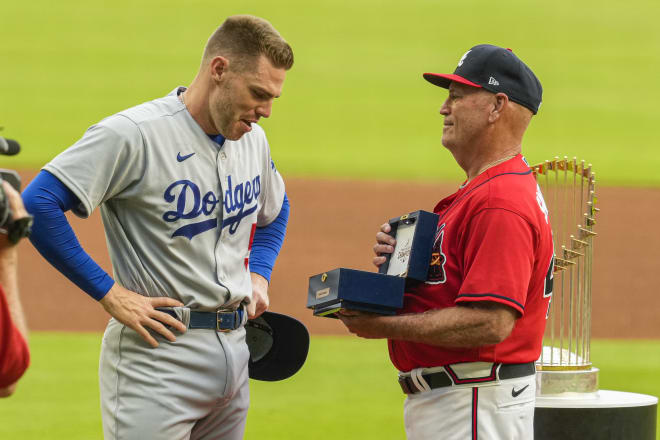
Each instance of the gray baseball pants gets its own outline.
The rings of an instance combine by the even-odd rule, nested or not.
[[[176,333],[177,341],[170,342],[152,332],[160,344],[157,348],[152,348],[134,331],[111,318],[103,337],[99,370],[101,406],[105,440],[238,440],[243,438],[249,401],[248,368],[249,351],[245,342],[245,328],[226,333],[206,329],[189,329],[183,334]],[[182,321],[187,325],[187,314],[183,312]]]

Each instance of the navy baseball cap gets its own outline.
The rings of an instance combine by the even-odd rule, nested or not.
[[[542,101],[542,88],[541,83],[529,67],[514,54],[511,50],[488,44],[481,44],[473,47],[462,56],[453,74],[424,73],[423,77],[433,84],[445,88],[453,81],[475,87],[482,88],[493,93],[505,93],[511,101],[515,102],[531,110],[533,114],[537,113]]]
[[[303,366],[308,353],[310,337],[306,327],[301,322],[287,315],[267,311],[258,317],[247,322],[245,326],[246,332],[246,340],[250,353],[250,358],[248,364],[249,378],[264,381],[277,381],[285,379],[293,375]]]

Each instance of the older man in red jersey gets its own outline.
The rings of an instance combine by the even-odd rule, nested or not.
[[[396,316],[378,316],[347,310],[341,312],[340,318],[350,331],[364,338],[388,338],[391,361],[400,370],[399,381],[407,397],[403,411],[408,439],[532,439],[535,392],[535,360],[539,357],[552,289],[553,257],[552,234],[543,197],[527,163],[521,153],[522,138],[529,123],[541,104],[542,88],[534,73],[510,50],[490,45],[477,45],[464,54],[453,74],[424,73],[425,80],[450,91],[439,112],[444,118],[442,142],[468,177],[456,192],[438,203],[434,210],[439,219],[427,281],[406,289],[403,310]],[[377,267],[385,261],[384,254],[393,252],[395,240],[387,234],[389,227],[386,223],[377,235],[374,263]]]

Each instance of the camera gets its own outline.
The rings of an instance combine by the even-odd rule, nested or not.
[[[2,185],[0,183],[0,232],[6,233],[10,241],[15,244],[21,239],[30,235],[33,217],[29,215],[18,219],[14,219],[8,197]],[[5,181],[11,185],[17,192],[20,192],[21,184],[21,180],[19,175],[16,171],[7,169],[0,169],[0,182]],[[0,154],[5,155],[16,155],[20,150],[19,144],[13,140],[0,137]]]

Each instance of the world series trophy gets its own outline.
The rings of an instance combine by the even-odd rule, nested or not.
[[[315,316],[336,318],[336,312],[343,308],[387,315],[392,315],[403,306],[403,297],[406,283],[426,281],[431,259],[433,242],[437,230],[438,214],[422,211],[416,211],[390,220],[390,234],[397,240],[393,253],[386,255],[386,262],[380,266],[378,273],[343,268],[339,268],[310,277],[309,282],[307,307],[313,310]]]
[[[536,440],[553,439],[571,440],[606,439],[655,440],[657,398],[640,394],[603,390],[599,390],[598,381],[599,370],[591,364],[592,274],[596,218],[599,210],[596,206],[595,175],[590,164],[565,157],[532,166],[532,171],[543,193],[548,210],[549,221],[552,226],[555,256],[554,261],[553,288],[541,355],[536,364],[536,404],[534,428]]]
[[[595,206],[595,177],[590,165],[574,160],[556,158],[531,168],[545,196],[555,247],[553,291],[544,338],[544,347],[537,365],[539,395],[554,395],[566,392],[589,393],[598,391],[598,369],[592,366],[590,359],[591,321],[591,310],[592,298],[591,285],[594,238],[597,234],[594,230],[598,210]]]

